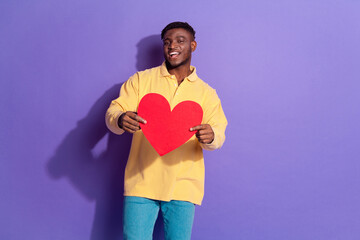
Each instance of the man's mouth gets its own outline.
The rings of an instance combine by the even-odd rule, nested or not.
[[[171,52],[169,53],[170,57],[171,58],[175,58],[181,53],[177,52]]]

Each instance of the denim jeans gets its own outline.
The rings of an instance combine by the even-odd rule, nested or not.
[[[164,231],[166,240],[191,240],[191,233],[193,222],[195,209],[195,205],[189,202],[173,200],[169,202],[155,200],[139,197],[125,196],[124,201],[124,224],[123,228],[124,240],[151,240],[152,238],[154,226],[158,215],[159,210],[161,210],[164,222]]]

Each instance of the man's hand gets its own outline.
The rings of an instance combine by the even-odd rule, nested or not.
[[[119,127],[126,131],[130,133],[133,133],[140,129],[139,121],[140,122],[146,125],[146,120],[145,120],[139,116],[138,116],[136,112],[133,112],[127,111],[120,116],[118,122]]]
[[[207,144],[212,143],[212,142],[214,139],[214,133],[210,125],[208,124],[203,124],[190,128],[190,131],[195,131],[197,130],[196,136],[200,143]]]

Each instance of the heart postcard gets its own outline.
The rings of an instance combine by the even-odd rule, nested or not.
[[[146,138],[158,153],[161,157],[162,156],[172,151],[188,141],[197,131],[190,131],[190,128],[201,124],[203,116],[203,111],[200,105],[193,101],[183,101],[176,105],[172,111],[166,98],[159,94],[155,93],[148,93],[140,101],[137,114],[148,122],[145,124],[140,123],[141,128]]]

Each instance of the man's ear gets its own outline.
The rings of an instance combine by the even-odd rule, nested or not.
[[[194,39],[191,43],[191,51],[194,52],[195,51],[197,46],[197,43]]]

